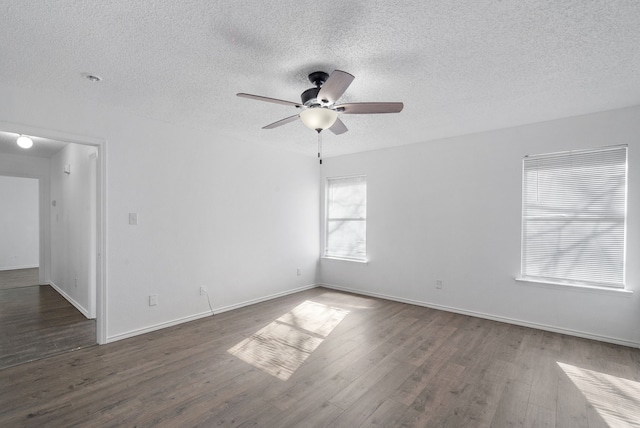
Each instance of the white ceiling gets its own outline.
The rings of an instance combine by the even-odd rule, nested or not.
[[[551,1],[518,0],[318,1],[282,0],[270,2],[227,0],[127,0],[26,2],[21,0],[0,0],[0,83],[12,86],[26,87],[71,100],[93,100],[167,122],[197,128],[315,156],[316,134],[297,121],[271,131],[260,127],[296,113],[295,108],[235,97],[239,91],[298,102],[300,93],[312,86],[307,80],[308,72],[340,69],[357,76],[341,102],[404,101],[404,112],[397,114],[341,117],[350,131],[339,136],[324,132],[325,155],[329,156],[400,145],[640,104],[640,1],[630,0],[573,0]],[[82,73],[99,74],[104,80],[96,85],[83,78]]]

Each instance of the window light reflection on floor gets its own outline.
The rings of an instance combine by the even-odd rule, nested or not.
[[[630,380],[591,370],[586,369],[563,363],[557,362],[560,367],[591,404],[609,427],[640,427],[640,382]]]
[[[323,341],[339,324],[349,312],[345,310],[310,301],[305,301],[270,324],[228,350],[230,354],[284,381],[288,379]]]

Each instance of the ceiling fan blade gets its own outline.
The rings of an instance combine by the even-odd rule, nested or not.
[[[402,111],[403,107],[403,102],[366,102],[362,103],[349,103],[334,106],[337,110],[345,114],[368,114],[391,113],[397,113]]]
[[[246,98],[278,104],[296,106],[294,107],[300,108],[301,104],[299,103],[283,100],[267,97],[250,94],[244,93],[238,93],[236,96]]]
[[[265,126],[261,129],[272,129],[286,124],[294,121],[298,119],[300,115],[294,115],[275,122]]]
[[[354,79],[354,76],[346,72],[338,70],[334,70],[324,84],[322,86],[316,98],[324,104],[334,104],[344,93]]]
[[[335,122],[329,129],[330,131],[336,135],[339,135],[344,133],[348,131],[347,127],[344,124],[338,117]]]

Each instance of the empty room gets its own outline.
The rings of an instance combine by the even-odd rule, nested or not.
[[[317,2],[60,0],[52,2],[0,0],[0,427],[213,427],[640,427],[640,2],[611,0],[542,2],[533,0]]]

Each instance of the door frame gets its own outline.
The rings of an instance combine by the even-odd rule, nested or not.
[[[107,226],[106,222],[107,204],[107,139],[40,128],[28,125],[5,122],[0,122],[0,130],[13,133],[30,135],[77,144],[93,146],[97,148],[96,177],[96,245],[95,251],[96,263],[96,288],[95,293],[96,315],[96,340],[98,344],[107,344]],[[0,171],[2,175],[20,176],[39,179],[40,197],[40,264],[50,256],[50,228],[48,224],[49,216],[50,180],[42,175],[32,174],[32,175]],[[40,271],[40,282],[43,284],[45,272]],[[51,269],[47,264],[46,269]]]

